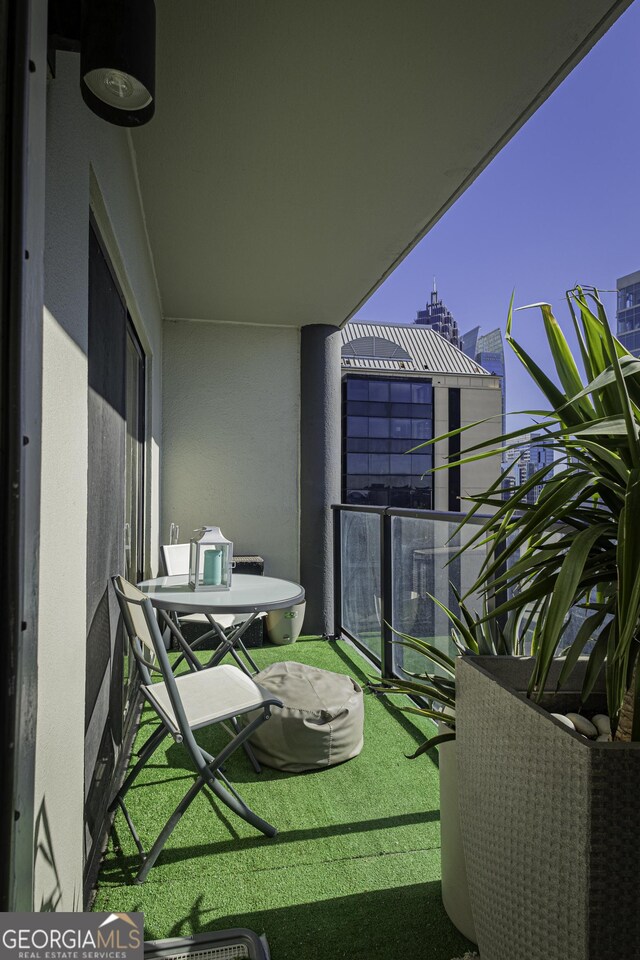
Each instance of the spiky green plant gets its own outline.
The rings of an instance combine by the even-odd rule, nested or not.
[[[455,738],[456,699],[455,676],[455,659],[427,640],[392,630],[396,636],[395,644],[413,651],[441,671],[437,674],[426,670],[420,673],[401,668],[404,677],[369,683],[370,688],[379,694],[412,697],[415,703],[400,707],[405,712],[424,717],[447,726],[449,730],[427,739],[408,759],[414,759],[439,744]],[[452,584],[459,611],[458,615],[430,594],[430,599],[446,613],[451,623],[451,638],[459,655],[470,653],[485,655],[515,654],[524,652],[524,638],[527,628],[526,620],[520,613],[508,616],[505,629],[494,618],[481,617],[464,602]],[[482,612],[487,615],[486,602]]]
[[[478,579],[468,593],[483,593],[489,603],[482,622],[499,621],[509,613],[528,617],[534,626],[531,644],[535,662],[528,695],[540,699],[546,685],[552,661],[558,655],[568,614],[579,604],[589,612],[573,643],[565,650],[560,685],[564,682],[581,654],[591,645],[582,698],[588,697],[604,664],[608,707],[616,740],[640,740],[640,671],[637,666],[640,649],[640,364],[613,335],[597,290],[577,287],[566,295],[584,368],[584,378],[549,304],[537,304],[555,369],[555,380],[545,373],[513,336],[513,296],[508,313],[506,339],[529,377],[539,386],[548,406],[537,413],[544,444],[554,451],[556,472],[549,478],[549,467],[542,467],[529,481],[504,492],[500,481],[483,495],[475,497],[468,517],[484,507],[494,511],[459,553],[483,542],[488,552]],[[529,427],[464,449],[455,463],[469,463],[515,445]],[[534,504],[528,502],[527,493],[541,483],[542,492]]]
[[[441,651],[434,645],[425,640],[396,632],[398,639],[393,642],[410,649],[424,657],[427,661],[436,665],[444,675],[427,672],[417,673],[404,670],[404,678],[383,680],[369,683],[369,687],[376,693],[382,695],[400,695],[414,699],[415,703],[399,707],[404,712],[420,716],[446,725],[450,730],[429,738],[412,754],[407,758],[414,759],[439,744],[455,738],[455,660]]]

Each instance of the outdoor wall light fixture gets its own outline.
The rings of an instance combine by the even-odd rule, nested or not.
[[[155,30],[156,14],[154,0],[83,0],[81,35],[81,90],[84,101],[95,114],[113,124],[130,127],[143,125],[151,119],[155,110]]]

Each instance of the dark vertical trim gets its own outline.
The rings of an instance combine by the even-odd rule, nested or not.
[[[333,510],[333,592],[334,616],[333,635],[339,639],[342,632],[342,513],[338,510]]]
[[[341,399],[341,452],[340,475],[341,502],[348,503],[347,478],[347,442],[348,438],[347,421],[347,385],[349,377],[345,375],[341,375],[340,397]]]
[[[40,0],[0,0],[0,220],[2,235],[0,270],[0,531],[0,608],[3,617],[2,646],[3,669],[0,681],[0,911],[33,911],[34,814],[35,743],[37,699],[37,617],[40,492],[40,427],[42,400],[42,353],[46,59],[46,4]]]
[[[15,232],[11,196],[15,185],[22,194],[22,183],[15,184],[16,174],[14,167],[15,139],[21,140],[25,92],[23,85],[15,75],[14,53],[17,62],[25,48],[27,8],[3,1],[0,5],[0,63],[5,65],[2,77],[2,155],[2,193],[0,199],[0,221],[2,225],[2,261],[0,279],[2,318],[0,330],[0,382],[1,392],[0,445],[3,455],[0,459],[1,483],[0,520],[3,575],[0,579],[0,608],[8,619],[4,642],[4,666],[0,687],[2,702],[0,741],[0,801],[1,847],[11,851],[13,844],[15,767],[15,731],[18,692],[17,685],[19,636],[17,623],[21,586],[18,537],[19,521],[19,502],[12,494],[13,483],[20,480],[20,452],[16,437],[20,429],[20,408],[18,403],[20,348],[20,317],[15,305],[15,291],[10,283],[15,266]],[[9,857],[0,857],[0,911],[10,911],[13,868]]]
[[[448,510],[452,512],[459,512],[461,508],[461,466],[454,466],[447,469],[448,485]],[[461,393],[460,388],[450,388],[448,390],[448,431],[460,429],[461,423]],[[459,434],[449,438],[448,445],[448,452],[450,463],[458,459],[461,447]]]
[[[393,649],[392,645],[393,635],[392,627],[394,619],[393,602],[393,560],[392,537],[392,518],[384,511],[380,519],[380,547],[381,569],[381,592],[380,609],[382,648],[381,667],[383,677],[389,678],[393,676]]]
[[[449,511],[457,512],[462,510],[461,498],[461,466],[452,466],[446,472],[449,481],[448,500]],[[449,387],[448,392],[448,431],[460,429],[461,423],[461,392],[460,388]],[[461,566],[461,561],[459,557],[448,566],[450,571],[448,597],[448,607],[458,614],[459,610],[452,584],[459,581]],[[460,458],[461,443],[460,434],[449,438],[448,451],[451,463]]]
[[[330,506],[340,498],[341,413],[340,372],[340,334],[337,328],[327,324],[302,326],[300,340],[300,377],[301,399],[300,422],[300,581],[307,591],[305,626],[306,632],[334,636],[333,565],[333,531]]]
[[[145,496],[146,488],[146,459],[145,455],[146,441],[146,427],[147,371],[146,355],[130,314],[127,311],[127,335],[137,354],[139,363],[138,402],[140,435],[138,438],[141,444],[140,471],[139,480],[138,525],[137,535],[139,548],[137,579],[140,580],[144,579],[145,564],[145,536],[146,500]]]

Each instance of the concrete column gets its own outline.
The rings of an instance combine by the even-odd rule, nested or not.
[[[303,631],[308,634],[333,635],[333,554],[331,504],[340,502],[341,488],[341,400],[340,331],[332,325],[305,325],[301,330],[301,380],[300,505],[300,578],[306,592],[307,606]]]

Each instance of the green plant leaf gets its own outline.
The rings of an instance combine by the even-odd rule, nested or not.
[[[582,701],[585,702],[591,694],[605,661],[607,650],[607,644],[608,630],[603,630],[599,635],[589,657],[582,690]]]
[[[550,404],[554,411],[564,407],[567,398],[521,346],[516,342],[511,333],[512,327],[513,308],[511,303],[507,320],[506,335],[507,341],[533,381],[535,382]],[[567,419],[578,419],[578,414],[573,415],[569,407],[566,415]],[[529,309],[534,306],[549,306],[545,304],[538,304],[520,308],[520,310]]]
[[[564,388],[567,396],[571,398],[569,402],[570,406],[575,408],[583,419],[595,416],[595,410],[585,397],[576,397],[583,391],[583,384],[571,351],[565,338],[548,304],[541,304],[540,308],[542,313],[548,341],[560,381]]]
[[[436,646],[427,641],[398,631],[389,624],[386,624],[399,639],[393,642],[398,644],[407,646],[422,654],[433,662],[445,669],[451,674],[455,674],[455,661],[436,647]]]
[[[408,759],[415,759],[430,750],[443,743],[455,740],[455,732],[452,731],[447,733],[442,733],[428,740],[419,747],[413,755],[406,755]]]
[[[590,617],[586,618],[579,628],[575,639],[566,652],[565,657],[565,662],[561,670],[556,690],[562,688],[576,665],[580,656],[583,651],[585,646],[602,624],[606,615],[606,611],[599,611]]]
[[[443,722],[450,723],[454,723],[454,718],[437,711],[426,708],[411,706],[406,706],[398,708],[403,712],[428,718],[438,723]]]
[[[581,581],[583,571],[591,550],[606,528],[602,523],[577,533],[567,552],[558,575],[554,591],[551,597],[546,619],[541,633],[539,653],[534,672],[535,686],[540,696],[544,689],[550,666],[556,651],[567,613],[575,601],[576,591]]]
[[[618,602],[620,629],[618,656],[626,658],[632,642],[638,631],[640,616],[640,470],[634,469],[630,474],[624,506],[621,510],[619,524],[617,561],[619,581]]]
[[[608,708],[615,727],[623,698],[630,686],[640,640],[640,363],[614,338],[597,290],[577,286],[566,295],[586,374],[583,378],[549,304],[537,304],[553,364],[552,372],[541,369],[514,337],[513,295],[508,310],[506,339],[530,380],[541,389],[547,409],[536,410],[542,446],[554,450],[554,475],[542,473],[504,492],[501,477],[485,491],[467,495],[470,517],[490,514],[465,531],[467,542],[450,550],[456,562],[471,550],[482,560],[475,582],[468,586],[451,621],[451,637],[459,651],[469,647],[494,654],[513,650],[524,652],[530,642],[537,661],[530,691],[540,695],[561,642],[572,605],[582,605],[589,613],[565,656],[560,679],[564,683],[591,636],[597,637],[587,667],[586,691],[605,663]],[[448,462],[471,464],[494,455],[500,445],[515,448],[523,431],[513,431],[481,443],[469,435],[465,447]],[[527,499],[538,483],[543,488],[535,504]],[[433,656],[433,651],[415,644],[411,648]],[[634,724],[633,736],[640,738],[640,726]],[[443,668],[452,679],[451,661]],[[457,528],[459,537],[466,521]]]

